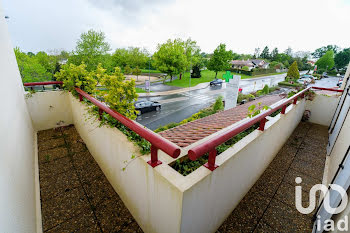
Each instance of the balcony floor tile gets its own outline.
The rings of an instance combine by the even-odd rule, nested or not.
[[[298,212],[295,206],[295,177],[302,177],[302,199],[304,207],[308,205],[309,189],[316,184],[321,183],[322,179],[326,155],[326,149],[328,138],[327,127],[322,126],[309,123],[301,122],[262,175],[238,205],[220,227],[217,232],[312,232],[312,213],[308,215],[304,215]]]
[[[43,231],[52,233],[59,232],[82,232],[86,233],[101,232],[143,232],[126,207],[105,176],[92,156],[87,149],[83,141],[80,137],[74,126],[65,127],[42,131],[38,132],[39,162],[39,172],[41,199],[42,217]]]

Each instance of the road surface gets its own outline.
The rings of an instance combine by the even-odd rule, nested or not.
[[[162,105],[160,112],[152,111],[154,112],[145,113],[137,117],[136,121],[150,129],[154,130],[164,125],[174,122],[179,122],[191,116],[200,110],[209,106],[214,103],[217,96],[221,95],[225,97],[226,93],[226,85],[211,87],[209,85],[205,88],[182,93],[163,96],[151,97],[140,97],[139,100],[159,101]],[[276,86],[278,82],[283,81],[286,74],[279,75],[269,76],[259,78],[240,80],[240,86],[245,94],[262,89],[265,84],[272,86]],[[331,77],[326,79],[317,80],[315,85],[323,87],[335,87],[339,79],[335,77]],[[163,90],[162,87],[157,85],[159,90]]]

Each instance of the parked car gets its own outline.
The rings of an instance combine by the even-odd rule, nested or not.
[[[216,79],[210,82],[210,86],[222,85],[223,81],[222,79]]]
[[[313,78],[314,77],[309,75],[309,77],[303,77],[297,80],[299,84],[300,83],[303,84],[307,84],[311,83],[311,82]]]
[[[159,102],[153,101],[138,101],[134,103],[135,109],[136,110],[140,111],[138,115],[148,112],[155,111],[159,111],[161,108],[161,104]]]

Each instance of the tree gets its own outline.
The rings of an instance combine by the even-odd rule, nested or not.
[[[18,66],[22,80],[23,83],[28,82],[39,82],[52,80],[52,74],[48,72],[44,66],[39,63],[35,56],[31,55],[30,56],[25,53],[20,51],[20,50],[17,46],[14,50],[15,53]]]
[[[79,65],[84,62],[86,65],[87,70],[91,71],[96,69],[98,64],[102,62],[104,54],[105,56],[110,49],[110,45],[105,41],[105,34],[100,31],[89,30],[89,31],[80,35],[80,39],[77,42],[76,47],[74,52],[73,50],[73,56],[70,57],[69,63],[72,63],[76,65]]]
[[[350,48],[347,48],[343,50],[336,54],[334,59],[336,68],[339,69],[343,68],[349,64],[350,60]]]
[[[333,68],[335,63],[334,60],[334,51],[332,50],[328,50],[323,56],[316,61],[315,65],[316,65],[321,69],[329,70]]]
[[[272,52],[271,53],[271,58],[274,62],[276,60],[279,53],[278,48],[274,48]]]
[[[137,66],[140,68],[145,68],[146,64],[149,59],[149,54],[147,50],[136,47],[130,47],[126,49],[124,48],[120,48],[116,49],[116,50],[112,56],[112,61],[115,67],[117,66],[120,67],[124,67],[127,65],[134,68]]]
[[[153,56],[153,63],[156,68],[160,71],[166,73],[170,78],[172,82],[173,74],[178,74],[183,71],[188,67],[188,63],[185,48],[182,40],[178,39],[173,40],[169,39],[166,43],[158,44],[157,49]]]
[[[131,69],[129,65],[126,65],[124,69],[124,74],[127,75],[132,74],[133,70]]]
[[[217,78],[217,73],[220,71],[222,71],[230,69],[230,66],[229,61],[232,60],[233,54],[231,50],[227,51],[226,50],[226,45],[224,44],[220,44],[214,51],[213,55],[210,59],[207,68],[208,66],[208,69],[213,71],[216,73],[215,75],[215,79]]]
[[[323,56],[327,51],[332,50],[335,54],[341,49],[336,45],[328,45],[317,49],[312,53],[310,54],[315,58],[319,58]]]
[[[137,65],[132,71],[132,74],[137,76],[137,80],[138,82],[138,77],[141,73],[141,71]]]
[[[135,82],[133,78],[131,81],[125,81],[125,78],[121,72],[120,68],[116,67],[114,72],[111,74],[107,74],[105,69],[99,66],[96,71],[96,72],[101,79],[101,84],[105,86],[108,91],[103,96],[106,102],[108,103],[109,107],[123,115],[127,117],[132,119],[136,119],[134,103],[137,99],[138,95],[136,93],[135,86]]]
[[[297,63],[295,60],[290,67],[287,73],[287,77],[295,79],[299,79],[300,76]]]
[[[264,59],[269,59],[270,57],[269,49],[268,46],[265,46],[265,47],[262,52],[261,51],[260,57]]]

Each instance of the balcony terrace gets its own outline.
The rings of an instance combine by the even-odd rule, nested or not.
[[[78,88],[73,89],[74,94],[60,90],[47,91],[30,94],[25,92],[4,21],[0,19],[0,78],[4,87],[1,93],[3,111],[0,122],[0,145],[1,153],[0,182],[1,194],[0,228],[1,232],[111,232],[194,232],[244,232],[248,231],[263,232],[309,232],[312,228],[311,216],[299,214],[293,206],[294,179],[298,176],[302,177],[305,196],[312,185],[321,182],[326,185],[339,184],[347,191],[350,183],[350,164],[347,159],[350,155],[349,137],[350,133],[350,89],[348,80],[350,69],[346,73],[341,90],[331,90],[335,95],[330,96],[316,92],[313,97],[309,87],[289,98],[270,103],[270,108],[251,118],[245,118],[217,128],[209,135],[203,135],[190,143],[169,140],[118,113]],[[180,173],[171,165],[185,161],[195,161],[205,158],[209,161],[186,175]],[[150,144],[150,154],[141,154],[140,149],[125,132],[126,128]],[[231,144],[218,154],[218,148],[224,143],[253,126],[258,126],[235,144]],[[319,210],[313,210],[323,218],[331,218],[336,221],[350,213],[350,204],[342,213],[333,216],[323,213],[323,203],[318,202]],[[105,124],[100,119],[106,115],[119,123],[120,128]],[[305,112],[309,123],[301,122]],[[186,125],[172,131],[186,130]],[[91,114],[92,108],[97,109],[96,115]],[[192,122],[188,127],[198,123]]]

